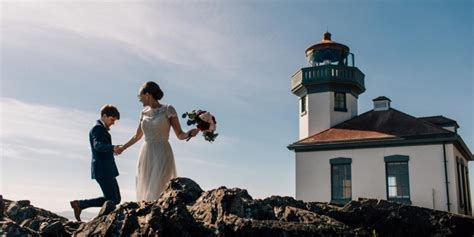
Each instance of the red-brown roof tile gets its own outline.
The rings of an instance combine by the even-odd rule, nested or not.
[[[407,138],[424,137],[440,135],[445,135],[451,133],[450,131],[437,127],[436,125],[426,121],[423,119],[419,119],[394,109],[390,109],[386,111],[369,111],[317,134],[310,136],[295,143],[296,144],[306,144],[334,142],[352,142],[358,140],[371,140],[397,138]]]
[[[369,131],[357,130],[345,129],[331,128],[315,135],[299,141],[299,143],[310,143],[319,142],[342,141],[355,140],[376,139],[391,138],[395,137],[395,136],[375,131]]]

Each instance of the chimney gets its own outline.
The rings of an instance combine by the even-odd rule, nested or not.
[[[373,98],[374,106],[374,111],[386,111],[390,109],[390,104],[391,100],[388,98],[384,96],[380,96],[374,99]]]

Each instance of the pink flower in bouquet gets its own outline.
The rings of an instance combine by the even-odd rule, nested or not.
[[[184,118],[188,117],[187,125],[191,125],[196,124],[197,128],[204,133],[203,134],[203,135],[206,141],[213,142],[218,135],[219,134],[215,133],[216,129],[216,121],[214,116],[210,113],[206,111],[200,110],[193,110],[193,111],[185,113],[181,116]]]
[[[203,121],[209,124],[209,128],[205,131],[215,131],[216,129],[216,125],[214,116],[213,116],[208,112],[204,112],[199,115],[199,118]]]

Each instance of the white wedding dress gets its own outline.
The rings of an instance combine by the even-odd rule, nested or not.
[[[177,116],[175,109],[169,105],[161,105],[161,107],[155,108],[147,107],[142,111],[140,119],[141,127],[144,134],[144,141],[139,154],[139,158],[137,178],[136,182],[137,200],[143,200],[150,201],[158,199],[168,181],[177,176],[173,152],[168,140],[169,140],[170,125],[169,118]]]

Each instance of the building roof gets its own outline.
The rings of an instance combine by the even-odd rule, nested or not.
[[[297,142],[298,144],[325,142],[338,141],[346,141],[366,139],[406,138],[415,136],[419,137],[422,136],[445,135],[453,132],[440,128],[433,124],[401,112],[392,108],[385,111],[376,111],[372,110],[351,119],[326,130]]]
[[[391,101],[388,97],[382,96],[380,96],[376,98],[371,101],[381,101],[386,100]]]
[[[452,143],[456,140],[469,159],[473,159],[472,154],[457,133],[442,128],[440,125],[448,121],[456,121],[440,116],[417,118],[391,108],[384,111],[376,111],[372,110],[348,120],[328,129],[298,141],[288,146],[290,150],[300,151],[319,150],[325,150],[357,148],[380,146],[409,145],[431,143],[441,143],[445,142]]]
[[[438,116],[421,117],[417,118],[422,120],[442,127],[445,126],[454,126],[457,128],[459,128],[459,126],[455,120],[445,117],[441,115],[436,115]]]

